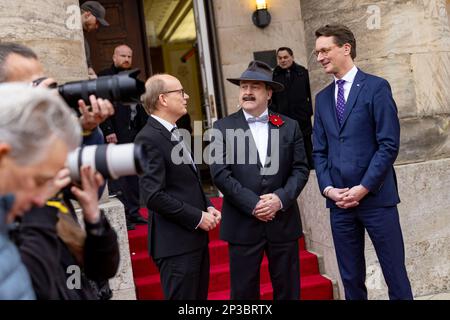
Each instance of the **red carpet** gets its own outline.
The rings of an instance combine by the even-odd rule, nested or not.
[[[151,260],[148,255],[147,244],[147,225],[138,225],[136,229],[128,232],[133,271],[138,300],[146,300],[163,299],[162,289],[160,285],[158,269]],[[229,300],[230,296],[229,285],[230,280],[229,276],[228,247],[226,242],[219,240],[219,228],[210,232],[210,258],[211,260],[209,294],[208,299],[213,300]],[[320,275],[319,270],[317,257],[305,249],[304,238],[299,240],[300,248],[299,254],[300,258],[301,278],[301,300],[328,300],[333,299],[332,286],[331,281]],[[267,260],[264,256],[261,271],[261,298],[265,300],[269,300],[273,299]],[[222,198],[213,198],[211,200],[216,208],[220,210],[222,203]],[[142,215],[147,216],[146,209],[141,210]]]

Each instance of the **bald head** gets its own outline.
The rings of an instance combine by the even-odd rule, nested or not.
[[[167,80],[174,77],[170,75],[166,74],[157,74],[152,76],[146,81],[145,86],[145,92],[142,98],[144,103],[144,107],[148,114],[152,114],[156,109],[159,95],[166,90],[166,84]]]
[[[168,74],[158,74],[151,77],[147,80],[145,85],[146,91],[143,96],[144,106],[147,112],[148,113],[157,115],[173,123],[183,115],[187,113],[187,103],[189,96],[184,91],[183,87],[177,78]]]
[[[112,58],[114,63],[114,66],[119,69],[127,70],[131,68],[132,64],[132,49],[126,45],[119,45],[114,49],[114,53]]]

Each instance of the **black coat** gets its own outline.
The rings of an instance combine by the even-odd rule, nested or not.
[[[283,84],[286,90],[279,92],[274,92],[272,98],[272,104],[270,107],[271,110],[287,116],[298,121],[303,135],[311,135],[312,129],[311,115],[313,115],[311,93],[309,79],[308,70],[294,62],[292,66],[288,69],[283,69],[277,65],[273,72],[273,80]]]
[[[150,116],[146,125],[137,136],[135,142],[142,145],[148,155],[149,161],[145,164],[144,173],[139,179],[141,200],[146,204],[149,211],[149,247],[150,255],[155,259],[168,257],[187,253],[208,245],[208,233],[199,228],[195,229],[200,221],[203,213],[211,204],[205,195],[203,191],[199,175],[190,164],[174,164],[171,159],[171,152],[177,142],[171,140],[171,133],[155,119]]]
[[[211,174],[214,182],[224,196],[221,227],[220,231],[221,239],[236,244],[255,244],[265,239],[274,242],[288,242],[299,238],[302,234],[301,224],[297,198],[307,182],[309,174],[302,137],[297,122],[285,116],[280,116],[285,123],[278,128],[269,122],[270,131],[279,130],[279,141],[272,143],[276,149],[271,150],[271,134],[269,133],[268,154],[271,158],[272,166],[277,151],[279,158],[279,166],[275,174],[267,175],[261,172],[261,163],[252,164],[250,154],[250,144],[254,144],[252,150],[257,150],[253,139],[246,139],[245,146],[245,161],[238,162],[237,156],[242,144],[234,143],[233,156],[230,152],[230,140],[226,138],[226,129],[241,129],[245,131],[250,130],[242,110],[237,112],[214,123],[214,128],[220,130],[223,136],[223,140],[215,139],[212,143],[212,148],[217,152],[224,151],[221,157],[223,164],[217,163],[210,164]],[[277,213],[275,219],[269,222],[262,222],[256,218],[252,214],[260,196],[268,193],[275,193],[281,199],[283,206],[282,212]],[[233,163],[229,164],[230,159]]]
[[[137,134],[144,126],[147,120],[148,116],[141,104],[136,104],[136,109],[137,113],[133,120],[131,120],[131,107],[118,102],[112,102],[115,110],[115,114],[99,125],[105,137],[111,134],[115,133],[119,144],[133,142]],[[103,76],[113,75],[126,70],[119,69],[112,65],[109,69],[105,69],[98,73],[98,77]]]
[[[79,265],[78,261],[57,233],[56,225],[58,221],[58,209],[46,206],[42,208],[34,208],[25,214],[15,235],[16,242],[23,262],[29,272],[36,295],[39,300],[85,300],[98,299],[98,289],[90,281],[103,282],[116,275],[120,260],[119,248],[116,234],[102,213],[101,222],[105,231],[100,235],[93,235],[87,231],[83,253],[83,264],[81,268],[80,289],[69,289],[67,283],[73,283],[69,278],[76,273],[67,268],[70,266]],[[68,212],[68,220],[73,218]]]

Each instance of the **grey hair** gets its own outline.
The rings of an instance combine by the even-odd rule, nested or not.
[[[145,93],[141,97],[145,109],[148,114],[152,114],[156,109],[156,105],[159,99],[159,95],[163,93],[166,89],[166,84],[163,78],[166,74],[155,74],[148,79],[145,84],[145,89],[146,89]]]
[[[5,65],[5,62],[9,55],[14,54],[20,55],[22,57],[32,59],[38,59],[38,58],[35,52],[29,48],[21,44],[8,42],[3,42],[5,43],[0,43],[0,83],[7,81],[8,75],[7,73],[8,71]]]
[[[21,83],[6,83],[0,85],[0,143],[6,143],[11,146],[11,151],[10,155],[19,165],[27,165],[35,163],[43,158],[48,147],[58,138],[65,142],[70,152],[81,144],[81,128],[75,114],[60,97],[49,89],[39,88],[34,88],[28,85]]]

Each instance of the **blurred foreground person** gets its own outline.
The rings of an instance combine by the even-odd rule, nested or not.
[[[49,188],[54,188],[54,178],[63,167],[68,153],[79,145],[81,134],[77,119],[70,111],[61,98],[44,89],[34,89],[28,86],[17,84],[2,84],[0,88],[0,299],[34,299],[35,295],[31,286],[30,278],[26,269],[21,261],[17,249],[9,239],[8,234],[9,225],[18,217],[34,205],[41,206],[45,204],[46,196]]]

